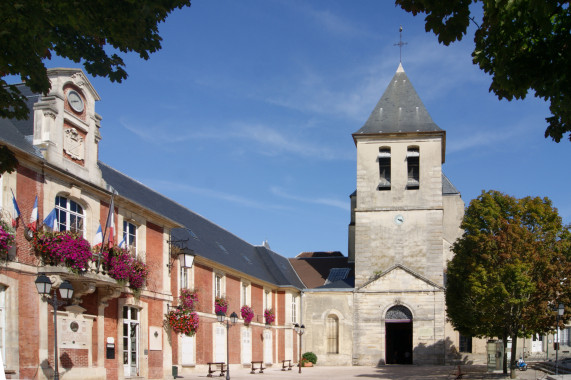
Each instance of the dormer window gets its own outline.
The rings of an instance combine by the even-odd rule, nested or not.
[[[378,187],[379,190],[391,190],[391,152],[389,147],[383,147],[379,149],[378,161],[379,163],[379,169],[380,179]]]
[[[419,189],[419,157],[420,155],[418,147],[409,147],[407,150],[407,170],[408,174],[407,183],[407,189],[412,190]]]

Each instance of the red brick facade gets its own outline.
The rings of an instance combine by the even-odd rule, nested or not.
[[[69,160],[61,149],[42,161],[38,156],[19,154],[17,172],[3,174],[3,189],[13,190],[21,213],[15,232],[15,254],[0,273],[0,284],[6,293],[8,318],[5,326],[6,336],[17,337],[8,347],[13,351],[5,364],[7,371],[14,373],[13,377],[23,379],[43,379],[52,377],[55,366],[53,308],[38,293],[34,283],[39,273],[44,273],[54,284],[54,291],[64,281],[69,281],[74,289],[74,298],[57,311],[58,318],[77,319],[83,328],[72,332],[69,324],[65,324],[68,336],[58,329],[58,355],[59,371],[69,380],[85,378],[88,371],[90,377],[112,380],[135,376],[161,380],[174,364],[182,367],[180,359],[183,352],[182,339],[164,327],[167,305],[177,306],[179,293],[179,260],[169,258],[168,237],[172,229],[185,227],[172,221],[169,215],[162,215],[114,192],[114,241],[116,246],[123,238],[123,221],[137,225],[137,252],[130,253],[144,260],[149,272],[145,285],[137,291],[129,288],[130,283],[115,281],[103,266],[97,266],[97,255],[85,273],[77,274],[63,265],[46,265],[36,256],[31,242],[26,239],[25,232],[37,195],[40,224],[55,206],[57,196],[81,206],[83,214],[74,228],[82,228],[82,237],[92,244],[99,223],[103,230],[109,213],[111,190],[105,186],[99,170],[88,173],[97,154],[85,154],[85,160]],[[230,365],[241,365],[244,357],[257,361],[275,362],[286,356],[285,335],[291,327],[287,324],[284,289],[207,259],[197,254],[188,284],[198,293],[199,301],[196,309],[200,317],[200,325],[192,342],[193,358],[184,358],[185,371],[193,370],[188,362],[193,362],[196,369],[205,368],[224,347],[215,344],[215,331],[218,323],[214,314],[214,274],[223,278],[221,291],[228,301],[228,315],[235,311],[241,320],[228,330]],[[86,144],[96,144],[99,138],[99,126],[90,124],[96,120],[83,88],[65,84],[62,94],[52,97],[57,102],[63,102],[64,115],[54,115],[51,107],[45,114],[52,126],[59,123],[60,135],[67,127],[82,123],[80,134]],[[249,284],[249,303],[256,314],[248,330],[244,329],[239,309],[246,301],[242,299],[243,284]],[[70,108],[65,95],[73,87],[87,104],[79,115]],[[263,319],[266,291],[270,289],[271,307],[275,310],[277,318],[270,328]],[[271,334],[271,355],[264,357],[264,335]],[[4,191],[2,195],[5,208],[11,211],[11,195]],[[242,331],[250,331],[251,348],[243,343]],[[69,344],[74,332],[80,337],[82,344]],[[50,157],[62,158],[61,167],[49,161]],[[62,142],[49,142],[47,149],[55,149]],[[128,324],[124,319],[125,312],[132,316]],[[71,229],[71,223],[60,221],[66,228]],[[131,360],[131,365],[124,366],[124,358]],[[71,211],[64,209],[61,215],[70,215]],[[76,173],[70,164],[80,166]],[[61,342],[68,338],[67,346]],[[242,352],[244,346],[250,352]]]

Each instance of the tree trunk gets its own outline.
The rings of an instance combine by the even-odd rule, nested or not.
[[[511,357],[510,362],[510,371],[511,378],[516,378],[516,370],[515,365],[516,361],[517,349],[517,333],[516,331],[512,337],[512,341]]]
[[[503,359],[502,357],[503,365],[503,374],[507,375],[507,338],[508,338],[507,334],[504,334],[503,338],[502,336],[503,348]]]

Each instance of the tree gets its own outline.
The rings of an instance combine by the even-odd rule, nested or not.
[[[95,76],[107,77],[114,82],[120,82],[128,77],[123,59],[118,53],[137,52],[141,58],[147,60],[150,54],[161,49],[161,38],[158,32],[158,23],[162,22],[174,9],[190,6],[191,0],[93,0],[82,2],[71,0],[48,1],[40,0],[0,1],[0,117],[5,118],[28,119],[28,109],[25,98],[15,85],[9,85],[4,78],[9,75],[19,76],[33,92],[46,95],[51,87],[45,63],[55,54],[78,63],[82,61],[86,71]],[[1,151],[0,173],[13,171],[17,163],[14,153],[6,148]]]
[[[500,99],[505,98],[509,100],[526,98],[529,90],[535,91],[535,96],[550,102],[551,116],[546,118],[548,126],[544,134],[558,143],[563,136],[571,131],[571,10],[568,0],[536,0],[522,1],[500,0],[396,0],[396,4],[414,15],[425,13],[425,28],[427,32],[433,31],[440,42],[446,45],[463,38],[471,21],[478,26],[474,36],[475,46],[472,56],[473,62],[492,77],[490,88]],[[475,9],[470,7],[473,2],[482,4],[483,16],[481,23],[477,23],[473,14]]]
[[[482,337],[500,337],[507,346],[507,337],[512,339],[511,369],[515,365],[517,345],[517,338],[536,333],[545,333],[555,327],[556,319],[553,307],[561,303],[571,307],[571,249],[570,226],[563,226],[557,211],[548,198],[530,197],[519,199],[494,191],[487,191],[472,201],[466,211],[461,227],[464,231],[463,236],[453,244],[454,257],[447,265],[446,305],[448,317],[453,326],[463,335]],[[504,373],[507,368],[504,356]]]

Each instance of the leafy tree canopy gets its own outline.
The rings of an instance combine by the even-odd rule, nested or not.
[[[487,191],[472,201],[466,211],[461,227],[464,231],[463,235],[453,246],[454,256],[447,268],[446,304],[448,317],[454,327],[463,334],[473,336],[501,337],[506,342],[508,337],[512,337],[512,359],[516,358],[515,354],[517,338],[534,333],[543,333],[554,328],[556,321],[556,315],[552,308],[562,302],[571,310],[571,236],[569,226],[563,226],[557,211],[548,198],[528,197],[519,199],[494,191]],[[569,320],[569,311],[564,317]]]
[[[571,141],[571,12],[568,0],[395,0],[397,5],[414,15],[425,13],[425,30],[434,32],[440,42],[446,45],[463,38],[471,20],[475,22],[470,3],[481,3],[483,10],[483,18],[474,35],[475,48],[472,54],[473,62],[492,77],[491,89],[500,99],[505,98],[509,100],[525,98],[529,90],[534,90],[535,96],[550,102],[551,116],[546,118],[548,125],[544,137],[550,137],[558,143],[567,132]]]
[[[190,6],[191,0],[93,0],[87,1],[65,0],[52,1],[38,0],[0,1],[0,117],[26,119],[28,112],[24,99],[15,86],[8,86],[4,78],[8,75],[19,76],[33,92],[47,94],[51,88],[44,62],[55,54],[78,63],[82,62],[87,72],[95,76],[108,77],[111,81],[120,82],[127,77],[124,61],[119,53],[137,52],[142,59],[149,59],[149,54],[161,49],[161,38],[158,33],[158,23],[162,22],[175,9]]]

